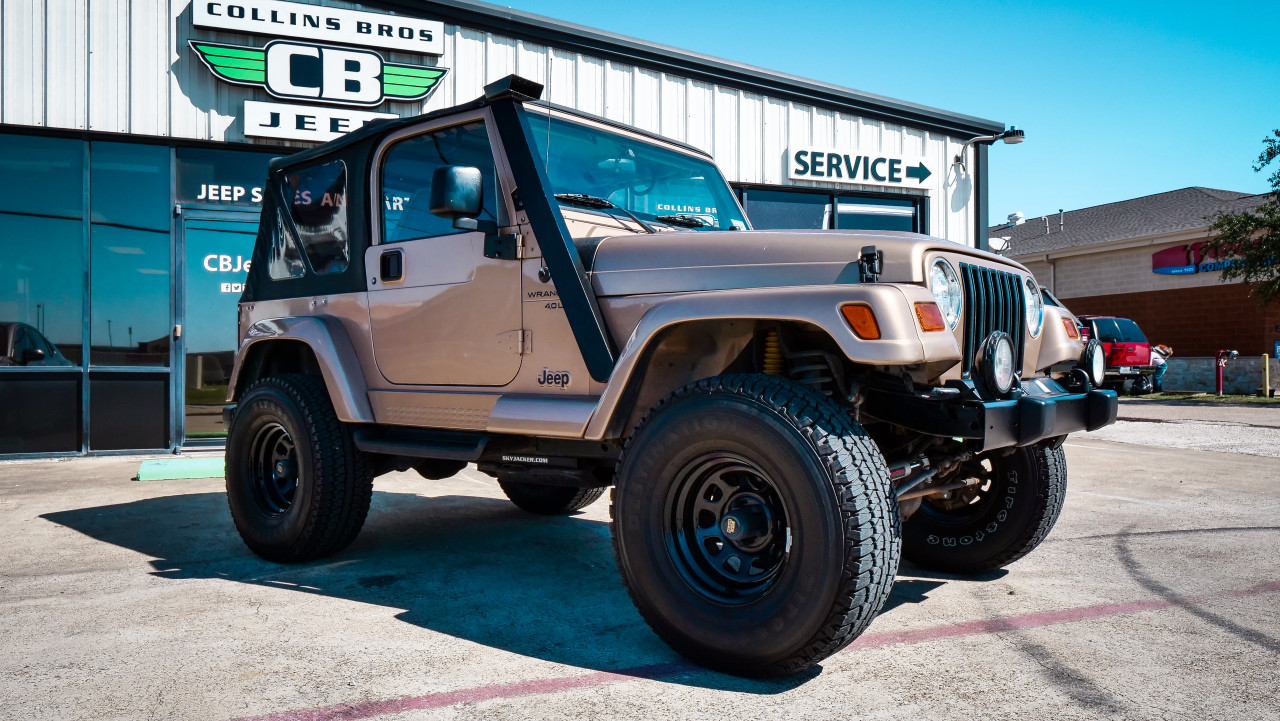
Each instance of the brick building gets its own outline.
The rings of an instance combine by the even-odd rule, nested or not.
[[[1052,215],[989,229],[993,247],[1003,247],[1002,253],[1026,265],[1040,281],[1077,314],[1118,315],[1134,319],[1152,342],[1171,345],[1178,356],[1211,356],[1219,349],[1236,349],[1243,356],[1275,355],[1280,337],[1280,305],[1263,308],[1249,294],[1248,285],[1238,282],[1223,283],[1220,278],[1222,260],[1207,256],[1202,245],[1208,235],[1209,217],[1219,212],[1234,212],[1259,206],[1268,196],[1193,187]]]

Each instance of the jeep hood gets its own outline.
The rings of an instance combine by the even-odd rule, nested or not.
[[[578,245],[585,265],[589,268],[594,292],[601,297],[625,295],[860,282],[857,259],[863,247],[873,245],[883,252],[884,264],[880,282],[923,283],[925,254],[936,250],[972,256],[976,261],[1022,268],[1005,258],[929,236],[902,232],[821,230],[763,231],[673,232],[622,235]]]

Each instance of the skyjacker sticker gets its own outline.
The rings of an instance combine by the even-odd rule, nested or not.
[[[447,72],[446,68],[386,63],[380,54],[371,51],[274,40],[263,48],[239,46],[193,40],[188,43],[215,76],[227,82],[264,88],[272,95],[280,98],[317,100],[336,104],[374,106],[386,101],[416,101],[427,97]]]

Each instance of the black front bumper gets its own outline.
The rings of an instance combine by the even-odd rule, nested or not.
[[[1069,392],[1048,378],[1027,383],[1010,399],[984,400],[962,388],[946,388],[923,394],[874,392],[868,395],[864,408],[868,415],[924,434],[942,437],[962,438],[981,446],[978,450],[1031,445],[1043,440],[1079,431],[1092,431],[1115,422],[1118,410],[1118,397],[1114,391],[1090,389],[1082,392]]]

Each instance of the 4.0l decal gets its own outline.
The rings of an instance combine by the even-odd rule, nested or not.
[[[291,99],[308,99],[347,105],[376,106],[387,100],[412,101],[427,98],[447,72],[447,68],[386,63],[378,52],[277,40],[259,48],[191,40],[190,46],[215,76],[227,82],[262,87],[273,96]]]

